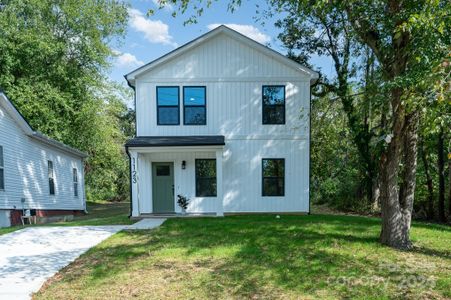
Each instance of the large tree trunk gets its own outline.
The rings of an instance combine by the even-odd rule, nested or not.
[[[381,243],[398,248],[402,247],[409,241],[404,238],[405,237],[403,226],[401,225],[402,219],[398,197],[399,193],[398,188],[398,168],[400,160],[400,156],[402,143],[402,135],[404,123],[404,109],[400,104],[400,97],[401,91],[395,89],[392,96],[395,100],[393,102],[393,116],[394,120],[393,124],[392,137],[387,148],[381,155],[380,165],[381,187],[381,206],[382,228],[380,236]]]
[[[392,132],[393,136],[388,146],[387,150],[382,153],[380,173],[381,177],[381,200],[382,228],[380,236],[381,243],[399,249],[407,249],[411,247],[409,236],[414,195],[416,168],[417,143],[418,139],[417,135],[418,117],[416,112],[406,115],[403,107],[399,100],[401,94],[401,90],[395,89],[392,96],[395,100],[393,102],[394,120]],[[403,144],[405,144],[404,155],[405,165],[403,175],[403,192],[402,197],[399,197],[398,181],[399,166]]]
[[[438,164],[439,186],[439,199],[438,204],[439,220],[442,222],[446,222],[445,209],[445,184],[444,151],[444,135],[443,128],[441,128],[438,138],[438,145],[437,149],[438,153]]]
[[[428,192],[427,214],[427,218],[429,219],[433,219],[434,217],[434,206],[433,204],[434,200],[433,181],[431,176],[430,171],[429,163],[427,159],[426,147],[425,147],[424,143],[422,143],[421,152],[421,156],[424,167]]]
[[[418,124],[419,120],[418,116],[418,112],[413,112],[406,116],[405,126],[404,147],[404,166],[402,182],[403,190],[402,196],[400,199],[400,205],[404,220],[404,223],[408,226],[407,230],[410,230],[410,226],[413,207],[416,182],[417,159],[418,149]],[[407,231],[407,239],[409,233]]]

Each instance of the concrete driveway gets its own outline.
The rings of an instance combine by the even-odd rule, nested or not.
[[[112,226],[33,227],[0,236],[0,299],[30,299],[33,292],[37,292],[45,281],[86,251],[122,229],[151,229],[162,224],[164,219],[159,220],[144,220],[129,226]]]

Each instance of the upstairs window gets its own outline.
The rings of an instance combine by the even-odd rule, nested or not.
[[[262,112],[263,112],[262,124],[285,124],[285,86],[280,86],[272,85],[270,86],[263,86],[262,92],[263,104]]]
[[[0,190],[4,190],[5,189],[4,168],[3,149],[3,148],[4,147],[0,146]]]
[[[284,196],[284,188],[285,166],[285,159],[262,159],[262,196]]]
[[[156,93],[157,95],[157,125],[180,125],[179,116],[179,87],[157,87]]]
[[[74,193],[74,197],[78,197],[78,172],[76,168],[73,168],[73,185]]]
[[[217,193],[216,167],[216,159],[196,159],[195,162],[196,186],[196,197],[216,197]]]
[[[184,125],[206,125],[206,86],[202,86],[198,87],[183,87],[184,101]]]
[[[48,172],[49,190],[49,194],[51,195],[55,195],[55,186],[54,173],[53,162],[49,160],[48,163]]]

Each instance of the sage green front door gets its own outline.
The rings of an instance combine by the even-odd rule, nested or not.
[[[153,162],[152,165],[152,189],[153,209],[153,213],[175,213],[174,204],[174,179],[173,170],[174,170],[172,162]]]

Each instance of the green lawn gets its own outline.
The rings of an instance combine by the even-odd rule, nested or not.
[[[109,202],[102,203],[98,203],[88,202],[87,205],[88,215],[74,217],[74,221],[52,223],[47,225],[75,226],[92,225],[115,225],[132,224],[137,221],[131,221],[128,216],[129,216],[130,202],[108,203]]]
[[[122,231],[89,251],[50,280],[34,298],[41,299],[303,299],[451,299],[451,228],[444,226],[415,223],[412,230],[412,238],[416,246],[414,250],[407,252],[397,251],[380,245],[377,241],[381,222],[376,218],[324,215],[294,216],[281,216],[280,220],[272,216],[257,215],[219,218],[200,218],[170,219],[157,229],[145,231]]]
[[[31,225],[31,226],[70,226],[93,225],[112,225],[131,224],[135,222],[128,219],[130,203],[98,203],[88,202],[87,204],[88,214],[83,216],[78,216],[74,217],[74,220],[66,222],[58,222],[45,224]],[[14,227],[0,228],[0,235],[23,229],[23,226],[12,226]],[[30,225],[26,225],[25,227],[29,227]]]

